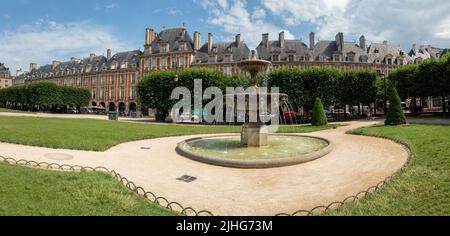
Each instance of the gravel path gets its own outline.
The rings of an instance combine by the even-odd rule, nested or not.
[[[400,169],[408,159],[408,153],[403,146],[388,140],[370,137],[347,135],[346,131],[360,127],[373,125],[377,122],[350,122],[348,126],[307,134],[329,139],[336,145],[334,150],[325,157],[308,163],[288,167],[268,169],[236,169],[207,165],[180,156],[174,151],[178,142],[197,136],[172,137],[126,143],[112,148],[105,152],[95,152],[53,149],[0,143],[0,155],[20,159],[95,167],[100,166],[115,170],[138,185],[170,200],[179,202],[184,206],[190,206],[197,210],[208,210],[217,215],[274,215],[280,213],[292,213],[298,210],[309,210],[314,207],[342,200],[380,182]],[[190,183],[182,182],[176,179],[184,175],[194,176],[198,179]]]

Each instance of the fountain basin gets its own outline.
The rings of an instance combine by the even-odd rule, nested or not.
[[[300,135],[296,135],[270,134],[267,146],[261,147],[248,147],[241,145],[240,135],[225,135],[195,138],[184,141],[178,144],[177,148],[177,152],[181,155],[196,161],[218,166],[249,169],[281,167],[295,165],[315,160],[328,154],[333,150],[334,146],[330,141],[322,138]]]

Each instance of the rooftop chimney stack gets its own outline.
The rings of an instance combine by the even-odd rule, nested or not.
[[[30,63],[30,67],[29,70],[30,72],[34,70],[35,69],[37,69],[37,64],[35,63]]]
[[[153,29],[149,28],[146,29],[145,42],[144,46],[145,50],[145,53],[149,53],[151,50],[151,44],[153,41],[155,37],[155,34]]]
[[[241,34],[237,34],[235,38],[236,47],[239,48],[240,47],[241,39]]]
[[[279,38],[279,42],[280,48],[284,48],[285,46],[285,33],[283,30],[281,33],[280,31]]]
[[[367,50],[366,43],[366,39],[364,35],[362,35],[359,40],[360,40],[360,44],[359,45],[361,49],[365,51]]]
[[[59,64],[60,66],[60,62],[56,60],[53,60],[52,63],[52,69],[55,69]]]
[[[112,53],[111,49],[107,49],[107,60],[110,60],[112,57]]]
[[[194,50],[198,51],[200,49],[201,45],[201,33],[199,32],[194,32]]]
[[[269,35],[268,33],[264,33],[263,35],[262,33],[262,38],[263,46],[264,48],[268,48],[269,46]]]
[[[91,53],[89,56],[89,61],[91,61],[92,62],[96,56],[96,54],[95,53]]]
[[[213,37],[212,33],[208,33],[208,52],[211,52],[213,47]]]
[[[310,34],[310,49],[313,49],[315,46],[315,34],[316,33],[312,32]]]
[[[337,46],[339,52],[343,52],[344,46],[344,36],[342,32],[339,32],[336,36],[336,40],[335,38]]]

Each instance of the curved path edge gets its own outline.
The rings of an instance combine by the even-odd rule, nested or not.
[[[175,150],[178,143],[184,140],[201,136],[173,137],[145,140],[122,144],[102,153],[83,151],[53,149],[3,143],[0,143],[0,151],[2,155],[26,162],[43,163],[53,162],[57,165],[66,166],[105,166],[105,169],[112,170],[127,181],[132,182],[131,187],[139,185],[140,190],[149,189],[171,199],[175,203],[180,203],[192,209],[206,209],[217,215],[286,215],[279,212],[295,212],[288,215],[311,215],[322,209],[335,208],[339,203],[359,199],[364,192],[372,192],[378,189],[400,170],[406,166],[412,153],[406,146],[390,140],[364,136],[344,134],[349,130],[376,124],[376,122],[351,122],[347,125],[336,129],[310,133],[307,135],[329,139],[335,144],[335,149],[329,154],[317,160],[295,166],[267,169],[250,169],[246,170],[214,166],[194,161],[177,154]],[[50,160],[44,156],[50,153],[60,153],[73,156],[73,159]],[[187,183],[179,180],[184,175],[196,177],[194,182]],[[307,211],[297,209],[313,209]]]

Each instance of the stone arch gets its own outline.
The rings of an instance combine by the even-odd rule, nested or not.
[[[106,104],[103,102],[101,102],[100,105],[101,107],[106,108]]]
[[[137,110],[137,104],[133,102],[131,102],[129,106],[129,111],[134,112],[138,111]]]
[[[124,102],[120,102],[118,107],[120,115],[121,114],[126,112],[126,104]]]
[[[97,107],[97,103],[94,101],[90,104],[94,107]]]
[[[109,106],[109,111],[116,111],[116,106],[114,102],[110,102],[108,108]]]

